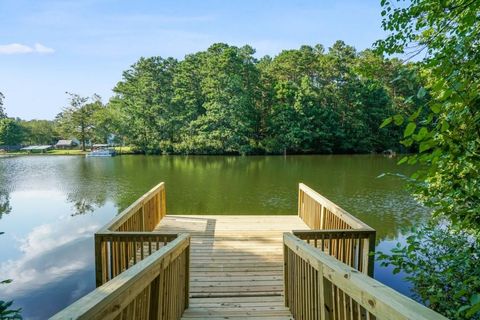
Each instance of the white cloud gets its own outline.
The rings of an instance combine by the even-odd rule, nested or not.
[[[0,54],[20,54],[29,53],[33,51],[31,47],[24,45],[16,43],[11,43],[13,44],[1,45],[0,46]]]
[[[45,54],[54,53],[55,51],[54,49],[47,47],[39,43],[36,43],[34,46],[34,50],[39,53],[41,54]]]
[[[5,54],[9,55],[16,54],[37,53],[42,54],[48,54],[53,53],[56,51],[53,49],[45,46],[39,43],[37,43],[32,47],[27,45],[16,43],[11,43],[13,44],[0,45],[0,54]]]

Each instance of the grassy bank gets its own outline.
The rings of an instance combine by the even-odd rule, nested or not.
[[[90,152],[90,150],[84,151],[83,151],[79,149],[53,149],[55,150],[50,150],[44,153],[35,152],[21,151],[6,152],[0,153],[0,154],[11,155],[66,155],[79,156],[83,156]],[[134,154],[133,148],[128,146],[124,147],[116,147],[114,148],[117,154]]]

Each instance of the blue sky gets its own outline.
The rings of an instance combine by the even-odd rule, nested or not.
[[[142,56],[172,56],[180,59],[186,54],[207,49],[212,43],[221,42],[240,46],[248,43],[257,50],[256,56],[274,55],[285,49],[297,48],[303,44],[313,45],[319,43],[327,47],[339,39],[361,50],[370,47],[375,40],[385,36],[381,28],[380,0],[318,0],[314,1],[246,0],[183,0],[161,1],[91,0],[0,0],[0,90],[6,97],[4,105],[9,116],[31,119],[52,119],[67,103],[66,91],[88,96],[98,92],[106,102],[112,94],[111,90],[121,78],[121,73]]]

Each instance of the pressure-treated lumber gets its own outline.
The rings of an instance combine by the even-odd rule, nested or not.
[[[159,225],[158,232],[187,232],[191,235],[190,306],[185,312],[182,319],[293,319],[289,310],[284,306],[283,289],[283,246],[282,234],[293,229],[306,229],[307,227],[298,216],[252,216],[248,215],[228,216],[217,215],[207,216],[183,216],[165,216]]]
[[[161,183],[148,192],[95,234],[95,246],[97,289],[57,314],[53,319],[214,319],[271,319],[334,320],[417,319],[421,320],[445,318],[369,277],[373,275],[373,257],[370,253],[375,250],[375,230],[303,184],[299,185],[298,216],[264,216],[242,215],[235,216],[205,215],[166,216],[165,185]]]
[[[97,287],[105,283],[145,258],[169,242],[176,238],[176,234],[160,234],[152,232],[166,214],[166,206],[165,185],[163,182],[158,184],[115,217],[100,230],[95,235],[95,261],[96,283]]]
[[[395,319],[441,320],[446,318],[366,275],[348,266],[320,250],[306,243],[290,233],[284,233],[286,278],[286,302],[296,319],[381,319]]]
[[[188,281],[190,238],[187,234],[182,234],[176,239],[133,266],[113,279],[77,301],[51,318],[53,320],[77,319],[81,320],[134,319],[155,319],[162,320],[179,319],[188,304]]]

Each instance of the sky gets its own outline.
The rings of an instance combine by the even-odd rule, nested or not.
[[[112,89],[121,78],[123,72],[142,56],[170,56],[181,59],[187,54],[207,49],[213,43],[222,42],[239,46],[248,44],[255,48],[257,58],[267,54],[273,56],[286,49],[295,49],[304,44],[310,45],[321,44],[328,48],[337,40],[342,40],[360,50],[369,48],[375,40],[385,37],[385,32],[381,29],[380,0],[217,0],[136,0],[0,0],[0,91],[5,95],[4,106],[9,116],[25,119],[53,119],[68,103],[66,91],[86,96],[99,94],[105,103],[112,95]]]

